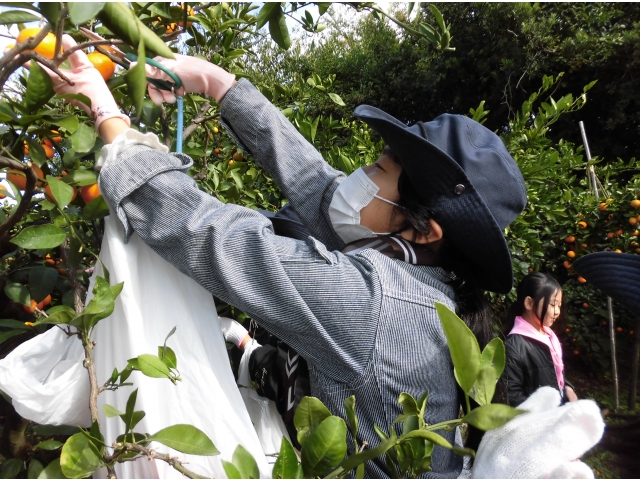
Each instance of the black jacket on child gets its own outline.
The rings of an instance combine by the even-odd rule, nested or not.
[[[515,407],[523,402],[541,386],[550,386],[560,391],[550,350],[546,344],[518,334],[510,334],[505,341],[506,355],[506,364],[502,379],[506,392],[508,404]],[[567,400],[564,390],[561,394],[563,403]],[[565,378],[565,386],[573,387]]]

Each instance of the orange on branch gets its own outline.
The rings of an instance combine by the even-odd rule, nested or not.
[[[635,199],[630,202],[630,206],[633,208],[640,208],[640,201],[639,199]]]
[[[574,251],[568,251],[567,254],[568,257],[571,258],[575,258],[576,254]]]
[[[45,143],[41,144],[41,145],[43,148],[48,159],[52,158],[55,154],[55,151],[53,147],[52,146]]]
[[[574,236],[568,236],[565,238],[565,242],[570,243],[574,243],[575,241],[576,240]]]
[[[565,260],[563,263],[563,265],[566,269],[570,269],[571,267],[571,263],[569,261]]]
[[[243,161],[244,159],[243,153],[237,152],[235,154],[234,152],[233,159],[235,161]]]
[[[49,59],[53,59],[55,50],[56,36],[49,32],[42,41],[35,47],[34,51]],[[18,44],[21,43],[32,37],[34,37],[40,32],[41,28],[36,27],[34,28],[26,28],[21,30],[16,40]]]
[[[587,223],[583,221],[579,221],[577,225],[579,229],[586,229],[588,225],[587,224]]]
[[[26,173],[16,170],[10,169],[7,174],[7,180],[11,181],[19,190],[26,190]],[[45,177],[42,171],[37,165],[33,164],[32,168],[36,174],[39,179]],[[36,185],[42,185],[42,181],[37,181]]]
[[[99,187],[97,183],[81,187],[81,195],[83,199],[86,204],[90,203],[93,200],[101,195]]]
[[[99,52],[95,51],[88,54],[87,56],[94,67],[98,70],[105,81],[109,80],[113,75],[116,69],[116,64],[110,59],[105,55]]]
[[[586,283],[587,283],[587,281],[584,277],[580,276],[578,276],[577,279],[578,282],[583,284]]]

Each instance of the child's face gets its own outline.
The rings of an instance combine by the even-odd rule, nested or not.
[[[403,168],[389,156],[382,154],[375,163],[363,168],[364,171],[369,177],[380,189],[377,195],[393,202],[398,202],[400,198],[398,190],[398,181]],[[401,214],[397,214],[392,220],[393,206],[381,200],[375,198],[360,211],[360,224],[371,229],[373,232],[393,232],[403,223],[404,219]]]
[[[547,310],[547,311],[543,318],[543,314],[542,310],[544,301],[539,302],[536,314],[537,314],[538,318],[542,320],[543,325],[547,327],[551,327],[556,320],[560,314],[562,302],[562,290],[556,290],[551,296]]]

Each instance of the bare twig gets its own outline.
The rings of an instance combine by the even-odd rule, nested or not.
[[[65,4],[59,13],[58,18],[56,36],[56,41],[54,51],[54,58],[60,54],[62,47],[62,38],[64,31],[64,20],[67,15],[69,10],[67,5]]]
[[[165,462],[184,475],[189,478],[195,479],[210,478],[201,476],[187,469],[176,457],[172,457],[168,454],[159,453],[152,449],[133,443],[122,443],[123,450],[131,452],[136,452],[145,457],[152,459],[157,459]]]
[[[85,353],[85,357],[83,365],[87,370],[89,374],[90,384],[90,394],[89,405],[92,421],[93,422],[99,422],[97,399],[99,392],[96,369],[93,357],[93,350],[96,344],[88,336],[82,336],[82,341]]]
[[[197,128],[199,124],[205,121],[205,113],[209,110],[210,106],[210,102],[204,102],[197,116],[193,119],[191,124],[186,128],[184,129],[183,136],[183,141],[187,139]]]
[[[103,40],[88,41],[71,47],[67,50],[65,50],[59,58],[59,63],[63,62],[72,54],[76,51],[80,50],[84,50],[88,48],[94,47],[114,45],[120,45],[125,43],[121,40]]]

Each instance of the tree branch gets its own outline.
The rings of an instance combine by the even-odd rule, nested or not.
[[[210,102],[205,102],[202,106],[197,116],[193,119],[191,124],[186,128],[184,129],[183,136],[183,141],[187,139],[197,128],[200,123],[206,121],[205,113],[209,110],[210,106]]]
[[[126,443],[122,444],[114,444],[114,446],[119,445],[119,446],[112,456],[104,459],[110,463],[117,461],[121,463],[129,459],[118,459],[122,454],[128,452],[136,452],[150,460],[157,459],[165,462],[184,475],[189,478],[198,479],[211,478],[199,475],[189,470],[175,457],[169,456],[171,455],[159,453],[152,449],[133,443]]]

